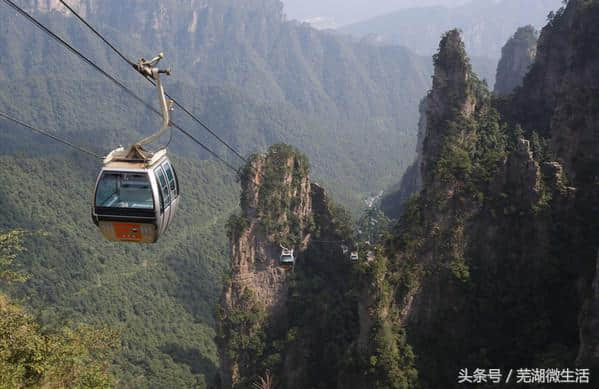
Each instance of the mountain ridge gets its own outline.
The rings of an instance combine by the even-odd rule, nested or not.
[[[443,32],[453,28],[461,28],[464,34],[464,42],[474,68],[478,75],[492,87],[494,82],[497,63],[501,55],[501,48],[510,35],[519,27],[531,24],[538,28],[542,27],[548,12],[556,9],[560,6],[561,0],[543,0],[527,1],[524,8],[520,0],[484,1],[473,1],[455,8],[435,7],[406,9],[340,28],[339,32],[347,33],[360,38],[376,35],[386,45],[402,45],[421,55],[432,55]]]

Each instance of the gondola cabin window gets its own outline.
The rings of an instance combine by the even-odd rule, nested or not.
[[[166,182],[165,174],[162,168],[158,166],[155,170],[156,177],[159,184],[161,195],[164,201],[164,208],[168,207],[169,206],[171,201],[170,194],[167,181]]]
[[[162,166],[166,174],[173,197],[177,197],[178,196],[178,192],[177,181],[174,173],[169,162],[165,162]]]
[[[117,208],[154,209],[151,183],[146,173],[127,173],[105,172],[100,180],[96,193],[96,206],[102,207]]]

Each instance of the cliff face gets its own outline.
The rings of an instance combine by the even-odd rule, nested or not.
[[[435,68],[433,87],[426,99],[426,127],[421,159],[422,190],[418,198],[409,203],[396,229],[396,235],[387,244],[387,254],[390,258],[391,278],[405,280],[394,285],[400,323],[408,328],[408,339],[420,361],[418,371],[437,371],[438,375],[423,375],[421,380],[433,387],[441,387],[451,382],[446,364],[453,364],[455,360],[440,350],[460,350],[469,331],[467,317],[457,313],[466,310],[464,285],[470,277],[467,237],[474,227],[474,220],[481,207],[478,194],[472,188],[484,179],[483,174],[492,174],[496,168],[483,161],[482,155],[473,153],[478,144],[487,140],[484,133],[487,127],[494,127],[496,119],[483,85],[471,71],[459,32],[453,29],[442,38],[438,54],[434,56]],[[444,324],[449,317],[453,324]]]
[[[316,387],[339,388],[391,387],[415,382],[414,360],[398,320],[399,312],[392,298],[391,282],[386,273],[387,261],[379,251],[360,250],[361,261],[353,264],[342,247],[354,248],[351,218],[347,212],[330,202],[323,188],[309,181],[307,160],[290,146],[275,145],[266,154],[253,156],[242,174],[241,213],[232,216],[228,223],[231,246],[231,276],[225,288],[219,314],[219,334],[217,339],[221,357],[221,370],[217,386],[225,388],[246,388],[262,379],[273,378],[280,388]],[[295,249],[295,266],[284,267],[278,264],[282,246]]]
[[[445,34],[440,43],[438,52],[433,58],[435,69],[433,77],[433,86],[427,97],[426,104],[426,134],[423,142],[421,171],[425,190],[435,182],[436,171],[434,165],[442,152],[447,140],[454,137],[463,139],[465,134],[464,128],[446,125],[459,117],[467,120],[474,113],[479,97],[478,89],[481,85],[472,72],[470,64],[466,59],[466,52],[458,30],[452,30]]]
[[[269,314],[284,306],[286,279],[289,269],[278,266],[282,247],[294,248],[297,255],[305,250],[313,224],[312,207],[312,186],[307,175],[309,167],[306,159],[284,145],[279,145],[270,149],[268,155],[254,156],[245,171],[245,175],[242,180],[241,216],[234,216],[230,223],[237,223],[231,226],[230,235],[233,280],[225,295],[227,308],[233,308],[246,289],[251,290],[257,303]]]
[[[579,317],[580,333],[580,345],[576,361],[578,365],[587,366],[596,370],[599,369],[599,253],[598,251],[594,277],[593,281],[588,289]]]
[[[238,230],[231,232],[232,271],[234,276],[230,288],[225,295],[227,307],[233,308],[246,289],[251,290],[256,301],[269,314],[283,307],[286,294],[286,278],[289,269],[278,266],[282,246],[296,249],[296,255],[305,249],[309,233],[306,228],[312,221],[311,185],[307,176],[307,162],[292,154],[288,154],[281,145],[281,149],[272,149],[270,154],[253,158],[243,180],[242,214],[236,221]],[[279,186],[272,185],[272,180],[278,180]]]
[[[395,219],[399,218],[403,212],[404,206],[411,196],[419,192],[422,186],[421,166],[422,162],[422,152],[425,133],[427,125],[427,117],[426,113],[427,109],[427,98],[423,98],[419,105],[420,118],[418,124],[418,131],[416,149],[416,159],[406,170],[399,184],[391,188],[390,192],[385,194],[381,200],[381,209],[388,218]]]
[[[198,20],[198,12],[215,4],[212,0],[129,0],[125,6],[135,19],[140,22],[136,26],[148,25],[157,31],[170,28],[162,22],[171,22],[182,15],[187,13],[190,23],[187,27],[189,32],[195,32]],[[107,7],[102,1],[92,0],[72,0],[67,2],[75,11],[83,16],[104,17],[111,14],[117,16],[113,7]],[[57,0],[26,0],[24,3],[28,10],[44,12],[57,11],[69,15],[68,10]],[[276,19],[282,21],[283,17],[281,3],[277,0],[251,0],[245,3],[246,7],[278,10]],[[124,18],[120,17],[112,19],[110,23],[122,23]],[[221,0],[220,3],[224,6],[232,4],[232,0]]]
[[[267,154],[252,156],[242,175],[241,215],[233,215],[229,221],[228,228],[231,247],[231,278],[225,290],[221,311],[221,321],[222,337],[221,341],[222,381],[224,387],[245,387],[248,378],[253,378],[258,369],[257,363],[261,350],[251,348],[247,341],[252,340],[256,343],[264,337],[264,330],[272,321],[287,319],[285,306],[289,284],[288,279],[294,266],[280,266],[279,259],[283,247],[293,248],[295,257],[301,257],[310,239],[310,232],[313,227],[312,202],[312,185],[308,177],[309,167],[306,158],[287,145],[277,145],[270,148]],[[279,322],[276,327],[286,326]]]
[[[537,58],[530,72],[524,80],[522,89],[518,91],[506,113],[511,122],[521,123],[525,130],[535,130],[543,137],[548,138],[547,154],[559,161],[559,170],[564,177],[563,182],[570,194],[568,226],[571,249],[569,256],[577,268],[582,271],[578,277],[577,289],[583,301],[578,305],[579,311],[578,327],[580,331],[578,362],[583,365],[595,367],[599,366],[597,350],[599,344],[596,337],[589,330],[595,327],[599,317],[594,307],[596,303],[595,284],[598,274],[594,265],[596,256],[599,213],[599,186],[597,172],[599,168],[599,135],[598,126],[599,82],[596,76],[599,72],[599,49],[594,42],[599,30],[599,1],[569,1],[568,6],[558,11],[543,30],[540,38]]]
[[[596,1],[571,1],[565,9],[561,10],[544,30],[539,41],[539,55],[529,75],[525,78],[523,89],[516,95],[511,120],[521,122],[524,128],[536,129],[539,134],[551,139],[551,151],[564,162],[564,166],[571,180],[592,183],[594,174],[590,172],[590,167],[595,164],[599,156],[599,141],[595,124],[599,118],[599,114],[596,109],[599,97],[596,92],[599,87],[599,81],[596,76],[599,71],[599,49],[593,39],[599,31],[596,21],[599,16]],[[527,107],[519,106],[526,101]]]
[[[599,56],[596,45],[586,44],[596,36],[599,19],[599,1],[571,1],[553,19],[541,34],[537,59],[515,96],[494,100],[471,72],[458,33],[453,31],[445,35],[436,56],[433,88],[427,97],[426,132],[422,154],[422,190],[417,198],[409,202],[386,245],[385,254],[389,261],[388,279],[400,281],[391,283],[402,323],[407,329],[407,339],[417,357],[419,373],[423,388],[454,387],[459,368],[492,367],[507,369],[517,366],[539,367],[552,365],[597,367],[596,299],[599,198],[597,113],[591,107],[599,96],[596,79]]]
[[[226,286],[220,310],[218,341],[221,355],[220,387],[247,388],[261,378],[274,377],[281,386],[290,388],[308,386],[328,380],[337,381],[342,357],[330,351],[337,348],[344,353],[351,349],[351,336],[338,337],[345,332],[338,328],[338,323],[329,316],[333,311],[342,316],[347,316],[346,325],[352,333],[358,332],[352,322],[357,323],[355,298],[346,298],[351,286],[351,266],[341,248],[342,244],[351,245],[349,217],[343,210],[329,203],[327,194],[319,185],[310,182],[308,160],[300,153],[288,145],[274,145],[263,155],[254,155],[242,173],[241,214],[231,216],[228,226],[232,257],[231,279]],[[295,265],[283,265],[278,262],[283,247],[294,249]],[[315,364],[331,371],[321,376],[314,368]],[[318,362],[323,357],[327,362]]]
[[[536,49],[538,34],[534,27],[530,26],[520,27],[502,48],[502,55],[497,67],[497,72],[494,92],[499,95],[506,95],[512,92],[516,87],[521,85],[523,79],[533,63],[536,55]]]

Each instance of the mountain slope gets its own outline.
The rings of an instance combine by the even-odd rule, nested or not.
[[[343,27],[339,31],[361,37],[373,34],[386,42],[405,46],[422,55],[432,55],[436,49],[439,38],[443,32],[456,27],[463,31],[465,46],[471,58],[475,71],[492,86],[495,79],[495,71],[497,62],[500,57],[502,46],[518,27],[531,24],[539,29],[544,23],[546,16],[550,11],[558,9],[562,0],[535,0],[531,1],[515,0],[476,0],[455,8],[435,7],[412,8],[384,15],[365,21]]]
[[[238,188],[233,179],[215,163],[175,159],[184,198],[173,226],[157,245],[144,246],[105,243],[90,219],[90,204],[97,166],[84,156],[64,154],[60,156],[36,158],[5,156],[0,158],[1,173],[0,202],[2,209],[0,229],[19,228],[29,232],[25,245],[27,249],[16,266],[30,274],[30,279],[20,287],[10,289],[16,298],[21,298],[40,318],[44,326],[61,327],[65,322],[84,323],[110,327],[120,335],[120,345],[113,368],[121,387],[203,386],[204,376],[210,381],[218,364],[214,342],[213,313],[225,265],[224,220],[220,215],[225,215],[235,208]]]
[[[331,183],[332,191],[347,203],[358,204],[362,187],[381,187],[398,179],[412,156],[418,114],[415,106],[427,89],[430,65],[427,60],[401,48],[379,48],[357,44],[345,39],[284,20],[280,2],[273,0],[253,0],[242,5],[231,1],[197,1],[129,2],[111,1],[99,3],[86,0],[72,3],[102,32],[133,59],[163,51],[167,56],[165,61],[175,69],[174,75],[166,80],[167,90],[204,119],[206,123],[245,154],[280,141],[296,144],[309,154],[318,178]],[[28,97],[19,106],[31,105],[42,111],[38,115],[31,113],[33,119],[44,119],[42,123],[56,123],[55,127],[66,127],[60,120],[69,111],[75,114],[66,131],[114,131],[112,128],[149,129],[157,125],[136,104],[127,101],[120,91],[107,83],[104,91],[85,82],[101,79],[24,21],[14,17],[4,6],[0,11],[1,22],[8,33],[0,38],[0,78],[7,82],[5,91],[18,89]],[[127,80],[137,80],[132,86],[146,96],[154,96],[135,74],[58,5],[50,13],[37,2],[29,1],[30,6],[42,20],[105,67]],[[36,100],[33,96],[47,96],[35,86],[21,81],[41,76],[46,79],[75,79],[82,82],[74,89],[68,84],[51,95],[54,101]],[[230,154],[198,128],[203,140],[225,154]],[[174,112],[174,120],[195,128],[181,112]],[[2,108],[23,112],[8,104],[10,96],[6,96],[7,102]],[[109,100],[117,100],[122,109],[111,108]],[[114,115],[125,108],[134,115]],[[86,103],[68,108],[78,100]],[[340,175],[347,176],[343,183],[337,179]],[[85,106],[102,107],[106,109],[90,109]],[[371,175],[372,170],[386,173]]]

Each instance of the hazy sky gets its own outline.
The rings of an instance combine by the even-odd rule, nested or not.
[[[331,28],[367,19],[374,16],[394,11],[408,7],[418,7],[434,5],[457,6],[468,2],[471,0],[282,0],[285,7],[285,12],[289,19],[297,19],[302,21],[315,18],[321,18],[324,24],[328,23]]]

